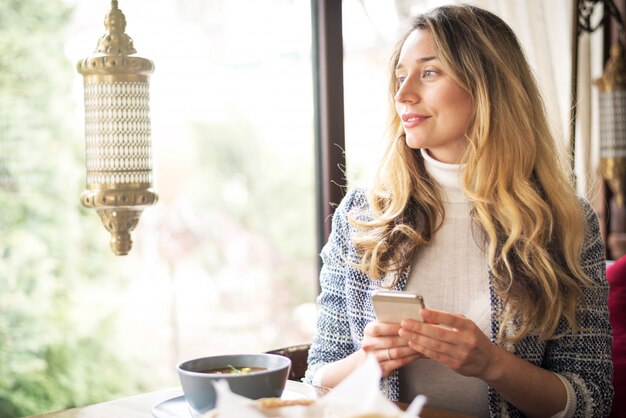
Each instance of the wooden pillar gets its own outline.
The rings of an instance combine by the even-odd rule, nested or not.
[[[327,240],[331,229],[331,218],[335,208],[345,194],[344,186],[346,182],[344,172],[346,165],[344,153],[345,145],[344,110],[343,75],[342,0],[312,0],[313,56],[314,76],[316,167],[317,195],[317,245],[318,253]]]

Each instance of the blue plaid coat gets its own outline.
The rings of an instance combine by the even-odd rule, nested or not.
[[[535,365],[557,373],[569,380],[575,390],[577,406],[575,417],[603,417],[609,414],[613,393],[612,380],[613,368],[611,356],[612,337],[607,304],[608,286],[605,276],[605,248],[600,236],[597,217],[588,202],[583,201],[587,222],[587,227],[582,257],[582,268],[597,284],[584,290],[585,304],[581,304],[578,313],[583,328],[575,337],[570,334],[556,340],[542,341],[534,336],[527,337],[515,344],[507,344],[504,348]],[[321,253],[323,264],[320,276],[321,291],[317,301],[319,310],[317,328],[310,351],[305,381],[312,382],[315,371],[324,365],[341,359],[360,349],[365,325],[375,319],[371,299],[372,292],[383,285],[382,281],[374,281],[352,266],[360,260],[352,241],[353,229],[348,220],[347,213],[368,214],[368,203],[363,189],[354,189],[342,200],[333,217],[331,234]],[[521,412],[507,402],[494,390],[488,389],[489,410],[492,417],[522,417]],[[493,290],[493,277],[490,277],[492,342],[500,327],[504,303]],[[386,396],[396,401],[399,395],[398,370],[381,381],[381,387]],[[404,271],[393,289],[403,290],[408,277],[408,271]],[[567,323],[563,319],[559,329],[566,329]],[[507,334],[515,330],[512,325],[507,328]]]

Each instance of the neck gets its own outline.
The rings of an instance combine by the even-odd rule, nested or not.
[[[424,149],[419,149],[424,160],[425,169],[428,173],[441,187],[445,193],[444,199],[448,202],[455,203],[467,202],[467,198],[461,184],[464,166],[463,164],[454,164],[441,162],[435,159]]]

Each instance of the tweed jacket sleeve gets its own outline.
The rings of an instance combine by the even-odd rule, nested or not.
[[[318,312],[317,329],[309,351],[308,366],[304,379],[306,383],[311,383],[317,370],[326,364],[342,359],[358,349],[357,343],[351,339],[348,311],[346,304],[345,291],[349,252],[350,226],[345,215],[353,207],[356,193],[352,192],[344,198],[333,216],[331,233],[328,241],[321,251],[322,267],[320,274],[320,283],[321,291],[317,299]]]
[[[542,367],[558,373],[570,381],[576,393],[577,405],[575,417],[603,417],[609,415],[613,394],[612,378],[613,368],[611,353],[612,337],[608,308],[608,283],[606,279],[606,264],[605,247],[600,235],[597,217],[591,206],[585,201],[585,210],[587,221],[585,244],[582,255],[582,267],[586,274],[594,281],[594,285],[584,289],[584,301],[579,304],[578,314],[582,329],[578,335],[567,334],[562,338],[548,342]],[[562,329],[566,328],[564,323]]]
[[[316,372],[325,365],[342,359],[360,349],[365,326],[376,318],[371,303],[371,294],[385,284],[384,280],[372,280],[357,268],[360,257],[352,241],[354,230],[349,221],[349,216],[356,216],[363,220],[369,218],[370,214],[366,196],[363,189],[354,189],[345,196],[333,215],[332,230],[327,243],[321,251],[323,264],[320,274],[320,283],[321,291],[317,299],[318,312],[317,327],[309,352],[308,367],[304,381],[312,384]],[[398,400],[398,375],[397,371],[381,381],[381,391],[392,400]],[[391,287],[400,291],[406,282],[406,273]]]
[[[611,355],[612,333],[609,321],[608,302],[608,284],[605,274],[605,247],[600,235],[597,216],[589,203],[583,200],[582,204],[586,217],[587,225],[581,258],[582,269],[593,280],[594,284],[583,289],[584,301],[579,303],[577,313],[581,328],[577,334],[572,334],[565,319],[561,321],[558,332],[565,335],[556,339],[545,342],[535,337],[528,337],[508,349],[520,357],[543,368],[559,374],[570,382],[576,394],[576,411],[574,417],[605,417],[609,415],[613,394],[612,378],[613,370]],[[502,400],[491,388],[489,395],[492,416],[513,417],[523,416],[516,408]]]

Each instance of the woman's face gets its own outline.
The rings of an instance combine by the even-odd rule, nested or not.
[[[402,46],[396,71],[399,87],[395,97],[396,111],[402,122],[406,136],[406,144],[413,149],[425,148],[433,158],[445,163],[459,163],[468,141],[465,137],[473,111],[473,102],[468,92],[460,86],[445,72],[436,54],[431,34],[428,30],[415,30],[408,37]]]

